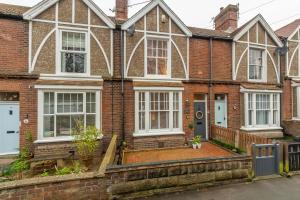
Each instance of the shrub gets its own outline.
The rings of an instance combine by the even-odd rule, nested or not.
[[[65,167],[61,169],[58,169],[56,166],[56,170],[55,175],[66,175],[74,173],[73,172],[71,168],[67,167]]]
[[[83,122],[80,121],[76,122],[76,127],[73,131],[73,136],[74,134],[75,140],[74,140],[77,150],[77,152],[81,160],[86,160],[92,158],[99,144],[98,140],[103,138],[103,136],[100,130],[99,130],[94,126],[89,126],[85,128],[84,129]]]

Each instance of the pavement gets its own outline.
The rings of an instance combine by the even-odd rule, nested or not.
[[[264,180],[256,181],[252,183],[241,184],[235,185],[229,185],[211,188],[206,189],[197,191],[189,191],[180,193],[176,193],[165,195],[156,196],[148,198],[143,198],[149,200],[299,200],[300,198],[299,191],[300,193],[300,176],[294,176],[290,178],[280,178]]]

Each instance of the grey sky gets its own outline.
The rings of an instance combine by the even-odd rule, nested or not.
[[[164,0],[180,18],[189,26],[193,26],[205,28],[212,28],[211,18],[218,14],[220,7],[225,6],[230,3],[235,4],[239,3],[240,7],[240,18],[239,25],[241,25],[259,13],[263,15],[268,22],[275,30],[296,19],[300,17],[300,0],[205,0],[207,1],[199,0]],[[111,16],[114,15],[110,10],[115,6],[115,0],[94,0],[95,3],[107,14]],[[29,6],[32,6],[41,1],[39,0],[0,0],[1,3],[6,3]],[[130,9],[130,15],[134,14],[137,11],[145,4]],[[140,3],[146,0],[130,0],[130,4]]]

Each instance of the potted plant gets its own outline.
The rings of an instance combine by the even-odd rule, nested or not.
[[[201,137],[200,136],[196,136],[196,138],[195,136],[192,142],[193,149],[200,149],[201,147]]]
[[[96,151],[99,146],[99,142],[103,137],[103,136],[100,130],[99,130],[94,126],[89,126],[85,128],[84,127],[82,122],[77,122],[76,128],[74,129],[73,133],[75,140],[74,140],[77,152],[82,163],[88,168],[93,164],[94,156],[94,155]]]

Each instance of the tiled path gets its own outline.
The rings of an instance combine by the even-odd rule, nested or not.
[[[229,157],[233,155],[230,151],[225,150],[213,144],[207,142],[203,142],[202,145],[201,149],[197,150],[195,150],[191,148],[176,148],[172,149],[152,150],[139,151],[133,152],[129,152],[125,153],[123,163],[126,164],[142,163],[155,162],[164,161],[179,160],[183,160],[199,158],[220,157]]]

